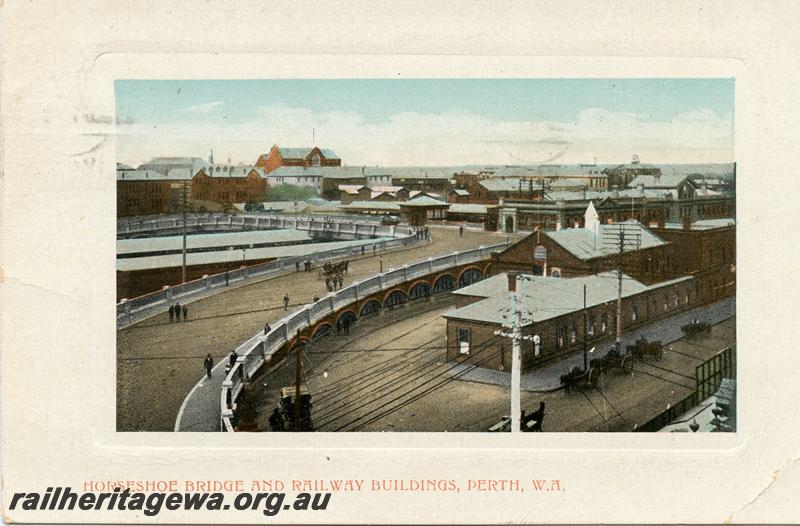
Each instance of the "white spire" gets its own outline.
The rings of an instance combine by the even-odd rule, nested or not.
[[[584,228],[590,230],[595,235],[595,242],[598,235],[599,237],[599,227],[600,225],[599,216],[591,200],[584,214]]]

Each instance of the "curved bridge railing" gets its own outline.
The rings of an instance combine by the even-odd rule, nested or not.
[[[166,311],[171,303],[177,300],[184,302],[193,301],[239,285],[294,272],[297,264],[307,260],[316,263],[361,255],[367,252],[377,252],[410,245],[418,241],[414,229],[407,227],[379,225],[373,222],[340,221],[311,218],[251,215],[236,216],[197,216],[187,219],[187,226],[199,226],[208,231],[252,229],[294,228],[311,232],[327,232],[339,237],[353,236],[349,239],[379,237],[374,242],[355,247],[348,247],[317,252],[308,255],[289,257],[208,276],[131,299],[124,299],[117,304],[117,328],[120,329],[158,313]],[[156,219],[148,221],[124,224],[118,227],[118,235],[169,230],[182,227],[181,219]]]
[[[491,253],[497,249],[506,247],[506,243],[446,255],[421,261],[379,274],[329,294],[317,302],[306,305],[277,321],[268,335],[256,334],[237,347],[238,360],[229,370],[223,383],[220,395],[220,430],[231,432],[235,430],[232,421],[236,402],[247,380],[255,375],[262,366],[284,347],[292,344],[298,332],[310,328],[325,317],[376,293],[389,290],[411,280],[455,267],[488,259]]]

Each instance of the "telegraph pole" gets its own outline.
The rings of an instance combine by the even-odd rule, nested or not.
[[[518,292],[515,290],[511,297],[512,337],[511,407],[511,432],[516,433],[521,431],[521,401],[520,397],[521,375],[521,312],[517,305],[518,297]]]
[[[301,432],[301,415],[300,406],[301,386],[302,364],[301,356],[302,348],[302,343],[300,339],[300,332],[298,329],[297,336],[296,359],[295,392],[294,403],[294,432]]]
[[[532,336],[522,336],[522,309],[520,304],[521,292],[517,289],[522,279],[519,275],[509,273],[509,285],[513,284],[512,293],[510,299],[510,323],[511,333],[496,330],[493,335],[511,338],[512,342],[511,398],[511,433],[521,432],[521,398],[520,394],[521,386],[521,340],[533,340]]]
[[[186,264],[187,242],[187,235],[186,226],[187,220],[187,186],[188,180],[184,180],[182,184],[182,217],[183,221],[182,230],[182,255],[181,278],[181,283],[185,283],[187,279],[186,274]]]
[[[623,284],[622,261],[624,250],[624,246],[625,232],[624,228],[619,228],[619,255],[617,267],[618,287],[618,292],[616,314],[616,333],[615,348],[617,352],[621,352],[622,320],[622,290]]]
[[[588,359],[587,342],[588,334],[587,329],[588,325],[587,300],[587,287],[584,282],[583,289],[583,359],[584,371],[588,370]]]

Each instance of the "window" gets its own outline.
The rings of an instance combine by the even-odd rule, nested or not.
[[[575,322],[573,320],[570,330],[570,343],[574,344],[577,340],[577,327]]]
[[[638,307],[635,305],[632,306],[631,317],[632,321],[634,322],[638,320]]]
[[[561,272],[560,268],[552,268],[551,272],[551,276],[553,277],[560,278],[561,276]]]
[[[315,166],[320,166],[321,162],[320,156],[317,154],[315,154],[312,158],[312,165]]]
[[[601,314],[600,329],[600,333],[602,334],[606,332],[607,328],[607,324],[608,320],[606,311]]]
[[[591,337],[594,336],[595,315],[589,315],[588,319],[587,330],[587,335]]]
[[[543,246],[539,245],[535,247],[534,254],[534,259],[547,259],[547,249]]]
[[[459,354],[465,355],[469,355],[470,341],[470,328],[459,327],[458,330],[458,350]]]
[[[677,292],[676,292],[674,296],[674,306],[677,307],[679,306],[679,296]]]
[[[559,327],[558,329],[557,327],[556,341],[556,345],[557,349],[559,349],[563,348],[564,342],[564,335],[566,331],[567,330],[563,327]]]
[[[663,309],[664,311],[668,310],[668,297],[666,291],[663,295]]]

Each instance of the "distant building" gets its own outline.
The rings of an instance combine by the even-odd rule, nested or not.
[[[533,180],[527,180],[516,178],[501,179],[495,178],[487,178],[468,186],[467,191],[469,195],[468,203],[477,204],[498,204],[501,199],[533,200],[537,200],[541,199],[542,193],[541,187],[535,184]]]
[[[323,197],[327,199],[339,199],[339,186],[382,186],[390,184],[391,177],[384,169],[376,167],[317,167],[283,166],[267,174],[270,186],[285,184],[310,187]]]
[[[515,274],[501,273],[452,292],[456,308],[443,315],[447,322],[447,360],[503,371],[511,371],[512,348],[505,337],[495,335],[496,331],[507,330],[510,298],[519,284],[521,296],[518,306],[524,314],[523,336],[529,337],[522,344],[522,371],[526,372],[582,350],[585,344],[590,347],[614,342],[618,285],[615,273],[601,273],[568,279],[530,275],[517,282]],[[624,274],[622,284],[622,329],[623,333],[696,307],[698,303],[694,278],[683,277],[652,285],[646,285]],[[584,285],[586,289],[586,327],[584,331]]]
[[[675,272],[693,276],[698,280],[701,300],[704,303],[711,303],[723,298],[735,295],[736,281],[736,233],[735,220],[731,218],[692,221],[687,217],[681,222],[671,222],[651,230],[657,235],[671,244],[674,257]]]
[[[172,185],[176,183],[180,185],[183,181],[188,181],[190,172],[187,170],[173,169],[168,176],[160,172],[149,170],[129,170],[123,169],[117,171],[117,216],[121,217],[166,214],[171,211],[172,195]]]
[[[197,157],[156,157],[138,167],[138,170],[159,172],[166,175],[171,171],[175,169],[187,170],[193,174],[199,170],[207,168],[210,165],[204,160]]]
[[[619,188],[625,188],[637,177],[641,175],[652,176],[661,176],[661,169],[655,166],[641,163],[639,159],[638,155],[634,155],[631,163],[623,164],[616,167],[602,170],[608,177],[608,187],[611,188],[615,186]]]
[[[262,169],[246,165],[216,164],[197,171],[191,181],[191,195],[192,199],[222,204],[226,204],[254,202],[261,202],[265,200],[267,185],[266,175]]]
[[[342,162],[340,158],[331,150],[314,147],[281,147],[274,145],[267,154],[262,154],[256,161],[255,166],[262,169],[267,173],[271,172],[282,166],[307,167],[318,167],[341,166]]]
[[[433,192],[442,195],[446,195],[452,187],[451,182],[452,174],[448,169],[419,167],[388,167],[384,168],[391,177],[391,185],[396,186],[402,186],[411,191],[415,191]]]

